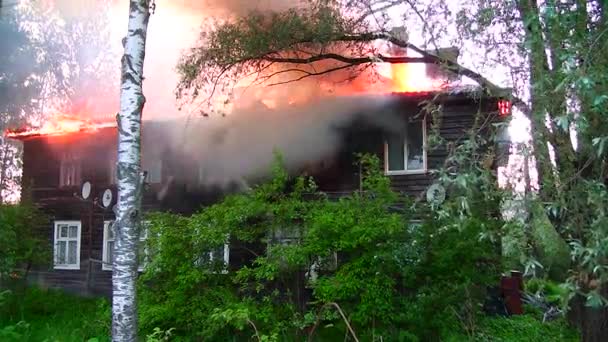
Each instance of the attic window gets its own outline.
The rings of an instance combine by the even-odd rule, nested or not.
[[[426,120],[412,121],[408,122],[404,131],[399,134],[391,134],[386,138],[384,150],[385,168],[385,172],[390,175],[395,174],[422,173],[427,170],[426,135]]]
[[[59,183],[60,187],[79,186],[81,182],[81,165],[80,161],[75,154],[71,153],[63,153],[60,163],[60,178]]]

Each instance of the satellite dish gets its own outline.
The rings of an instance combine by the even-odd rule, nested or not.
[[[444,202],[446,197],[446,193],[445,189],[442,185],[438,184],[432,184],[427,190],[426,197],[428,202],[435,205],[438,205]]]
[[[92,187],[90,182],[87,181],[83,183],[81,189],[81,197],[86,200],[87,199],[90,197],[91,193]]]
[[[112,203],[113,197],[113,195],[111,189],[107,189],[103,192],[102,199],[102,204],[104,208],[109,208]]]

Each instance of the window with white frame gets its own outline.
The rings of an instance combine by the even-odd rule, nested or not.
[[[61,187],[74,186],[79,186],[81,182],[81,163],[77,155],[67,152],[62,155],[60,162],[60,177],[59,184]]]
[[[206,264],[216,265],[220,262],[222,270],[221,273],[227,273],[227,266],[229,265],[230,251],[229,243],[225,243],[210,250],[201,254],[194,262],[195,266],[201,267]]]
[[[147,264],[149,259],[147,245],[146,241],[148,236],[148,232],[150,223],[149,221],[143,221],[140,230],[138,248],[138,271],[142,272]]]
[[[101,269],[110,271],[112,268],[114,253],[114,249],[115,237],[113,225],[114,221],[104,221],[103,239],[102,258],[103,263]]]
[[[228,265],[229,261],[229,253],[230,249],[228,244],[224,244],[223,246],[221,245],[209,252],[209,258],[211,262],[220,261],[221,261],[225,264],[223,265]]]
[[[80,249],[81,227],[81,221],[55,221],[54,226],[54,269],[80,269]]]
[[[101,268],[104,270],[111,271],[114,259],[115,231],[114,221],[104,221],[103,243],[102,254],[103,263]],[[143,222],[140,231],[138,249],[138,271],[143,271],[146,264],[148,255],[147,254],[146,241],[148,233],[148,222]]]
[[[385,170],[387,174],[421,173],[427,171],[426,134],[426,124],[424,119],[419,121],[411,121],[407,123],[406,128],[401,134],[391,134],[386,138],[384,152],[385,166]]]

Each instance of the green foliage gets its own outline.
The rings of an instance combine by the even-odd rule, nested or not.
[[[307,51],[335,52],[341,48],[334,42],[351,33],[359,23],[342,15],[338,9],[324,1],[310,1],[305,7],[278,12],[253,12],[245,16],[220,24],[208,32],[204,32],[199,46],[183,57],[178,66],[178,71],[181,76],[178,95],[189,89],[195,97],[200,90],[207,91],[206,86],[213,85],[213,91],[217,90],[227,81],[234,81],[253,70],[259,71],[262,76],[273,63],[266,58],[294,56],[305,44]]]
[[[568,326],[564,319],[560,319],[544,323],[539,318],[529,314],[514,316],[507,318],[502,317],[492,318],[484,318],[480,323],[479,331],[475,334],[474,341],[487,342],[498,342],[525,341],[534,342],[557,341],[580,341],[580,336],[575,330]]]
[[[18,205],[0,205],[0,245],[0,280],[6,280],[10,278],[17,279],[22,278],[24,274],[31,265],[40,264],[48,260],[49,254],[48,242],[37,233],[37,229],[42,226],[47,222],[45,217],[42,212],[26,201]]]
[[[32,288],[23,293],[5,293],[4,299],[0,305],[0,340],[7,341],[109,341],[110,325],[110,306],[106,299],[90,299],[80,298],[57,291]]]
[[[564,304],[568,297],[568,293],[567,289],[559,284],[549,280],[538,278],[533,278],[525,282],[525,290],[530,293],[537,294],[541,294],[546,301],[551,304],[560,305]]]
[[[298,339],[312,333],[319,340],[331,339],[352,329],[359,338],[366,340],[376,338],[410,340],[438,339],[454,330],[467,331],[475,325],[486,285],[495,282],[499,267],[499,252],[488,232],[500,228],[501,220],[488,218],[483,209],[453,215],[459,199],[446,201],[441,215],[418,212],[422,225],[410,225],[414,207],[390,189],[390,181],[381,173],[378,158],[359,156],[364,171],[363,190],[333,202],[317,191],[313,182],[305,177],[289,178],[279,161],[274,165],[274,179],[244,194],[235,195],[188,218],[170,214],[153,215],[149,245],[151,262],[140,280],[140,323],[143,332],[172,330],[176,339],[198,338],[209,340],[236,338],[274,341]],[[207,254],[228,242],[232,245],[231,258],[240,260],[226,269],[220,258],[210,258]]]

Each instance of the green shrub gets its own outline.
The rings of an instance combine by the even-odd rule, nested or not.
[[[66,294],[61,291],[32,288],[19,295],[12,294],[5,296],[4,305],[0,306],[0,340],[5,341],[86,341],[93,338],[99,341],[107,341],[110,331],[110,306],[106,299],[82,298]]]
[[[533,342],[544,342],[548,341],[573,342],[580,341],[580,336],[576,331],[568,326],[564,319],[561,319],[544,323],[533,315],[526,314],[518,316],[489,318],[484,318],[480,324],[479,330],[475,337],[475,341],[500,342],[522,341]]]
[[[21,205],[12,205],[0,204],[0,284],[14,281],[16,279],[22,279],[26,271],[33,265],[45,262],[50,257],[48,242],[37,233],[36,229],[44,224],[46,218],[39,210],[26,200],[24,199]]]
[[[496,281],[499,250],[489,237],[503,222],[494,218],[487,219],[487,211],[479,205],[474,212],[464,215],[459,211],[463,201],[445,203],[441,212],[421,211],[417,214],[424,222],[420,228],[411,227],[409,223],[415,212],[407,201],[399,210],[394,205],[405,200],[390,190],[388,179],[380,173],[378,159],[363,157],[364,170],[363,191],[333,202],[315,192],[315,185],[307,178],[290,179],[280,166],[274,167],[274,179],[247,193],[233,196],[188,218],[170,214],[153,214],[149,246],[151,261],[139,282],[140,316],[142,336],[170,330],[174,339],[227,340],[231,339],[300,340],[312,335],[321,340],[343,339],[345,334],[355,335],[362,340],[376,339],[410,341],[438,340],[455,331],[470,331],[475,327],[485,286]],[[227,240],[247,248],[251,260],[240,266],[222,273],[222,265],[206,257],[206,253],[223,245]],[[292,243],[279,243],[275,237],[282,234],[290,237]]]

